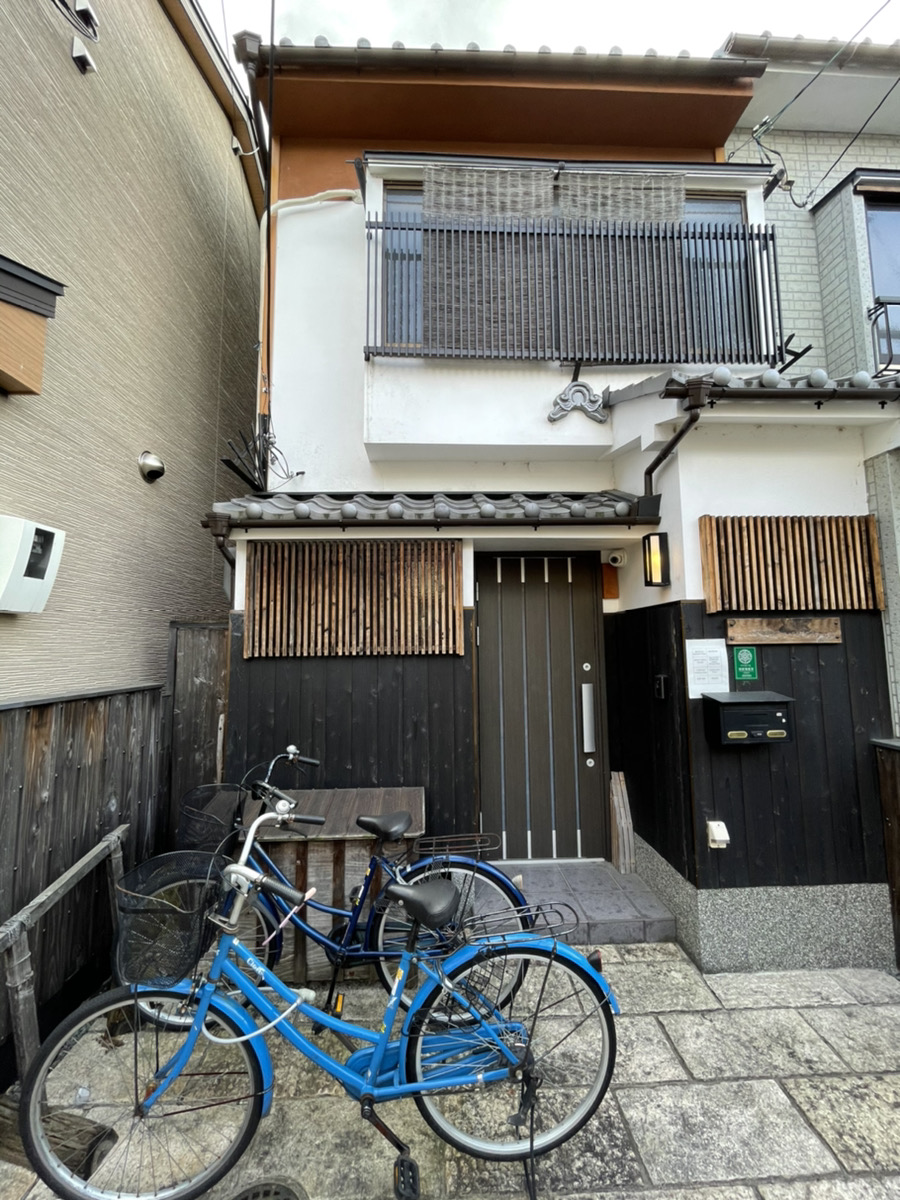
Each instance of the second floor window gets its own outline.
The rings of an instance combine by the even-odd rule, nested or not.
[[[386,185],[384,217],[369,220],[370,277],[367,355],[578,361],[593,363],[776,363],[782,350],[772,231],[746,225],[741,194],[685,195],[684,177],[675,172],[561,172],[504,168],[428,168],[422,188]]]
[[[384,194],[385,225],[383,234],[384,282],[384,313],[387,343],[399,350],[405,348],[414,353],[422,342],[423,298],[423,258],[422,209],[423,195],[421,187],[402,187],[398,185],[387,185]]]

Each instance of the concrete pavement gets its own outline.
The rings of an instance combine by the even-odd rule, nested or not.
[[[857,969],[702,976],[675,943],[604,945],[604,966],[623,1010],[617,1021],[619,1056],[610,1092],[585,1131],[537,1163],[537,1196],[577,1200],[611,1191],[622,1200],[900,1200],[900,980],[887,973]],[[291,1192],[300,1200],[391,1200],[393,1149],[359,1118],[357,1106],[320,1073],[278,1045],[276,1100],[248,1152],[230,1175],[207,1194],[210,1200],[289,1200]],[[385,1118],[408,1143],[420,1167],[422,1200],[485,1200],[499,1193],[515,1198],[525,1195],[522,1167],[481,1162],[456,1153],[432,1134],[410,1101],[382,1107]],[[51,1194],[22,1168],[0,1162],[1,1200],[45,1200]],[[384,1004],[378,985],[352,984],[346,1014],[361,1019]]]

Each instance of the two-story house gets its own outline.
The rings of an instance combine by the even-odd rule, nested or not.
[[[221,457],[252,428],[258,331],[259,231],[264,180],[253,149],[250,113],[239,83],[194,0],[60,0],[56,3],[11,0],[0,7],[0,34],[7,56],[0,89],[0,620],[0,925],[121,824],[130,825],[127,858],[151,854],[164,828],[172,686],[172,622],[223,621],[229,612],[222,559],[197,521],[213,502],[231,494]],[[108,963],[109,895],[101,867],[30,933],[39,1000],[43,1001],[83,968],[96,988],[96,962]],[[5,987],[0,987],[0,1040],[9,1032]],[[195,674],[208,676],[214,663],[197,661]],[[64,992],[71,1005],[78,988],[70,981]]]
[[[816,212],[788,213],[774,154],[739,152],[743,115],[768,76],[765,50],[724,52],[707,59],[463,50],[278,45],[240,34],[236,43],[259,105],[271,103],[272,159],[260,400],[260,435],[273,453],[254,493],[214,507],[207,524],[236,560],[227,753],[234,767],[290,739],[322,760],[325,786],[421,784],[432,830],[498,829],[504,859],[611,856],[610,773],[623,776],[641,869],[678,912],[681,939],[707,968],[798,962],[798,921],[818,930],[839,901],[844,920],[820,935],[815,961],[882,961],[890,952],[890,915],[870,738],[891,733],[882,625],[883,581],[865,473],[897,444],[896,376],[877,372],[866,312],[853,310],[862,338],[849,358],[812,334],[808,310],[827,308],[819,272]],[[791,937],[772,938],[772,921],[790,911]]]

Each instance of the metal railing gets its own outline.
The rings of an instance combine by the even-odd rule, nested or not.
[[[563,219],[488,218],[476,219],[426,218],[406,213],[367,219],[368,289],[366,356],[536,360],[613,364],[719,363],[775,365],[783,359],[783,339],[774,229],[740,224],[606,222]]]
[[[118,918],[114,887],[123,874],[122,848],[130,826],[125,822],[106,835],[87,853],[37,896],[0,926],[0,950],[4,963],[5,984],[8,994],[12,1029],[19,1079],[23,1078],[40,1045],[34,975],[32,963],[29,933],[47,913],[101,862],[107,861],[109,895],[114,929]]]
[[[872,326],[873,343],[876,375],[885,375],[897,371],[900,366],[900,296],[877,296],[867,314]]]

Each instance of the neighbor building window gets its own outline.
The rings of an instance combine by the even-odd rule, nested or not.
[[[874,302],[881,305],[875,312],[875,329],[876,355],[879,367],[900,365],[900,201],[885,202],[868,199],[866,205],[866,217]]]

